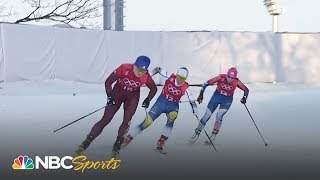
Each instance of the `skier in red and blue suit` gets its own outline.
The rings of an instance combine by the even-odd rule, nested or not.
[[[150,102],[157,92],[157,88],[149,73],[148,72],[148,68],[150,64],[150,59],[146,56],[139,56],[136,60],[134,64],[123,64],[118,67],[105,81],[105,87],[106,93],[108,97],[107,105],[105,109],[104,114],[101,120],[96,123],[92,128],[90,132],[87,137],[79,147],[77,153],[79,154],[89,147],[90,143],[101,133],[105,126],[107,126],[123,103],[124,113],[123,121],[119,128],[117,138],[113,146],[112,152],[113,156],[119,155],[119,151],[121,147],[124,137],[128,131],[132,117],[136,111],[140,96],[140,86],[146,85],[150,90],[148,95],[142,103],[142,107],[148,108]],[[112,88],[112,83],[116,82],[114,86]]]
[[[196,127],[195,132],[190,141],[194,142],[198,139],[199,135],[203,129],[217,107],[219,106],[219,110],[218,110],[216,115],[216,119],[212,133],[211,137],[215,136],[219,131],[222,124],[223,117],[230,107],[233,101],[234,92],[237,87],[244,91],[244,95],[240,101],[241,103],[245,104],[248,98],[249,90],[237,77],[237,68],[231,67],[226,74],[221,74],[209,80],[203,84],[198,99],[197,97],[198,104],[202,103],[203,99],[203,95],[205,90],[207,86],[217,84],[216,90],[212,96],[207,106],[206,112],[200,121],[197,128]]]

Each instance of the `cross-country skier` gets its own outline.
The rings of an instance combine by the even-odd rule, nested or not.
[[[168,75],[167,71],[164,70],[159,67],[157,69],[155,68],[154,70],[164,77],[166,78],[165,84],[163,88],[162,92],[155,103],[149,111],[144,120],[141,124],[137,126],[132,129],[132,133],[126,136],[122,145],[125,146],[129,144],[134,138],[144,130],[150,126],[153,122],[155,120],[163,113],[165,113],[167,117],[167,122],[165,126],[162,131],[162,134],[157,143],[157,148],[161,153],[165,154],[167,152],[163,148],[166,141],[171,133],[174,123],[178,115],[179,109],[179,102],[182,96],[186,94],[190,101],[192,108],[194,114],[197,114],[197,106],[194,99],[193,99],[190,91],[188,88],[189,86],[187,82],[185,82],[189,74],[188,70],[184,67],[179,68],[176,74]]]
[[[149,74],[147,70],[150,64],[150,59],[145,56],[139,56],[136,60],[134,64],[123,64],[116,69],[105,81],[105,87],[106,93],[108,97],[107,106],[105,109],[104,114],[101,120],[94,125],[91,130],[87,137],[78,148],[77,153],[79,154],[89,147],[90,143],[101,133],[105,126],[109,124],[113,117],[123,103],[124,113],[123,121],[119,129],[117,138],[113,146],[112,152],[113,156],[119,155],[119,151],[125,135],[128,131],[131,119],[135,112],[139,101],[140,93],[140,87],[145,84],[150,90],[148,95],[142,103],[142,107],[148,108],[150,101],[155,95],[157,91],[157,87]],[[112,83],[116,82],[114,86],[112,88]]]
[[[205,126],[207,122],[217,107],[220,105],[216,115],[216,119],[212,133],[211,138],[217,135],[222,124],[223,117],[230,107],[232,103],[233,99],[234,92],[237,87],[244,91],[244,95],[240,101],[241,103],[245,104],[248,98],[249,90],[237,77],[237,71],[235,67],[233,67],[228,70],[227,74],[221,74],[209,80],[203,84],[198,99],[197,97],[198,104],[202,103],[203,99],[203,95],[205,90],[207,86],[217,84],[216,90],[212,96],[207,106],[206,112],[200,121],[197,128],[196,127],[195,132],[191,139],[191,142],[195,142],[198,138],[200,133]]]

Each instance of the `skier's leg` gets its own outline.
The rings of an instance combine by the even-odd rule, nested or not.
[[[76,151],[77,154],[81,154],[84,150],[86,150],[94,139],[101,133],[105,126],[106,126],[109,124],[113,117],[120,107],[122,103],[118,97],[119,96],[115,96],[117,102],[115,106],[107,106],[105,109],[104,114],[100,121],[97,122],[92,128],[89,134],[88,134],[86,138],[81,144]]]
[[[158,98],[158,99],[152,107],[147,114],[147,116],[142,123],[134,127],[131,131],[131,133],[126,136],[123,141],[122,146],[126,146],[127,145],[138,135],[145,129],[149,127],[153,122],[155,120],[164,112],[163,110],[164,105],[161,98]]]
[[[101,133],[105,126],[107,126],[111,121],[115,114],[119,109],[122,103],[121,101],[114,106],[109,106],[105,108],[104,114],[101,120],[94,125],[89,134],[89,136],[90,136],[94,139]]]
[[[210,118],[217,107],[218,107],[219,103],[217,100],[217,99],[214,94],[211,98],[207,106],[207,107],[206,111],[204,115],[199,122],[197,128],[195,129],[195,133],[192,137],[192,139],[197,139],[202,130],[205,126],[207,122]]]
[[[219,110],[217,112],[216,117],[216,121],[214,125],[214,128],[212,132],[212,136],[213,135],[219,134],[218,133],[222,125],[223,118],[227,111],[228,111],[232,104],[233,98],[232,96],[227,97],[222,98],[224,99],[220,106]]]
[[[213,128],[212,134],[214,135],[218,134],[220,127],[221,127],[224,114],[229,110],[225,109],[222,109],[220,108],[217,112],[216,116],[216,120],[214,126],[214,130]]]
[[[172,131],[174,123],[178,115],[178,111],[172,111],[168,113],[167,114],[167,122],[162,131],[162,134],[157,143],[157,149],[161,151],[163,150],[163,145],[164,147],[165,142],[169,137]]]
[[[79,145],[77,151],[76,149],[76,154],[79,155],[88,148],[91,143],[93,140],[93,139],[89,134],[84,141]]]
[[[164,107],[163,109],[164,103],[162,98],[158,98],[158,100],[156,102],[149,111],[148,114],[148,115],[140,125],[138,125],[138,127],[141,131],[149,127],[153,122],[155,120],[164,112]]]
[[[113,146],[113,150],[112,151],[114,155],[118,155],[124,138],[129,129],[130,123],[133,115],[135,114],[139,100],[139,96],[141,96],[137,93],[138,94],[133,94],[124,101],[124,107],[123,105],[124,110],[124,114],[123,121],[119,128],[117,138]]]

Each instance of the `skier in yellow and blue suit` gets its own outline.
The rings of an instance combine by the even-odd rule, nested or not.
[[[163,129],[162,134],[157,143],[157,150],[164,154],[167,152],[163,148],[165,143],[172,131],[174,123],[178,116],[179,108],[179,102],[182,96],[187,95],[189,99],[194,114],[197,114],[197,106],[194,99],[192,97],[192,92],[188,89],[189,85],[186,81],[189,73],[187,68],[183,67],[179,68],[176,74],[171,74],[169,77],[167,72],[159,67],[154,69],[156,71],[161,75],[166,78],[165,84],[160,95],[155,103],[149,111],[146,117],[142,123],[132,129],[132,133],[126,136],[122,145],[125,146],[129,144],[134,138],[144,130],[150,126],[153,122],[155,120],[163,113],[165,113],[167,117],[167,123]]]

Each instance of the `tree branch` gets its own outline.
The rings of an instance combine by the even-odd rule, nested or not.
[[[100,17],[99,9],[103,5],[97,0],[68,0],[62,3],[58,0],[54,0],[54,5],[50,6],[49,0],[26,0],[30,6],[35,7],[33,11],[25,17],[15,21],[15,23],[34,21],[49,20],[55,22],[60,22],[68,24],[74,22],[78,24],[80,23],[76,21],[85,21],[85,19]],[[43,4],[47,2],[47,5],[43,5]]]

